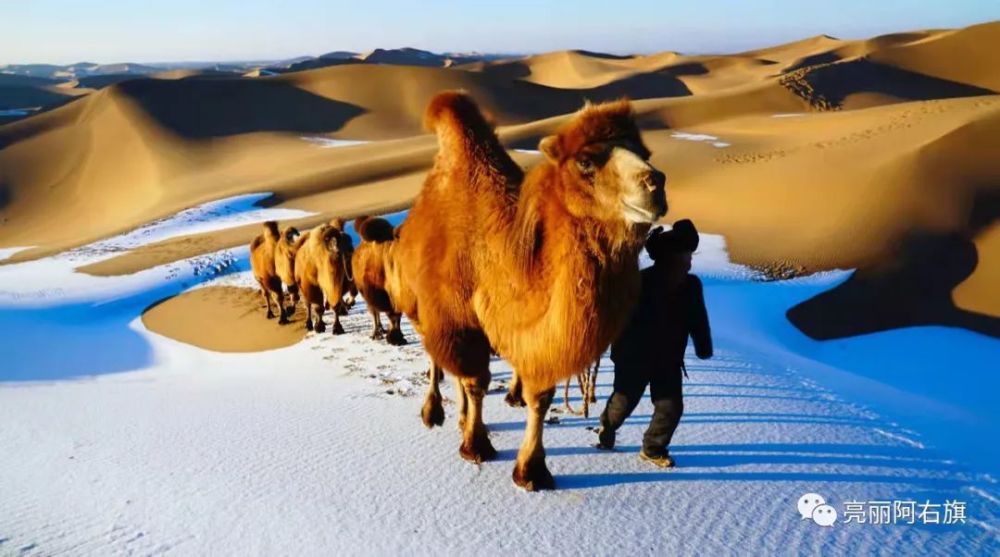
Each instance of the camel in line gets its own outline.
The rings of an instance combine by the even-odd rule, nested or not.
[[[376,340],[384,337],[390,345],[403,345],[407,343],[400,326],[401,314],[395,306],[387,289],[386,269],[391,265],[390,259],[393,255],[394,228],[389,222],[381,218],[360,217],[354,221],[354,229],[362,239],[353,256],[354,282],[358,290],[365,299],[373,324],[372,339]],[[384,311],[389,319],[388,333],[382,326],[381,315]]]
[[[294,273],[294,264],[296,248],[296,242],[300,235],[299,231],[293,226],[287,226],[281,232],[279,239],[274,248],[274,266],[276,273],[284,285],[291,303],[285,308],[285,315],[288,319],[293,315],[299,299],[299,292]]]
[[[353,253],[353,242],[349,235],[330,225],[321,225],[314,228],[297,240],[294,267],[295,279],[306,307],[307,315],[305,326],[307,330],[314,330],[320,333],[325,331],[323,316],[327,301],[333,307],[340,303],[345,292],[346,280],[352,280],[351,260]],[[333,334],[343,334],[344,330],[340,322],[338,312],[333,310],[334,320],[332,330]]]
[[[267,308],[266,319],[272,319],[276,316],[272,306],[272,302],[276,305],[280,324],[286,324],[288,320],[284,307],[284,293],[282,285],[282,280],[277,271],[275,261],[276,248],[280,243],[277,221],[265,221],[263,225],[263,232],[253,239],[250,246],[250,257],[252,272],[259,286]]]
[[[425,114],[425,126],[437,134],[440,149],[413,208],[398,232],[396,254],[402,277],[397,303],[417,329],[432,360],[430,386],[424,408],[424,417],[443,415],[437,379],[443,369],[454,375],[464,397],[460,456],[475,463],[496,458],[482,415],[483,399],[491,377],[489,369],[491,345],[511,363],[519,376],[528,416],[525,435],[513,472],[514,484],[529,490],[554,488],[554,480],[546,465],[542,436],[544,418],[553,399],[556,384],[586,368],[599,357],[623,328],[639,295],[638,253],[651,224],[666,214],[665,175],[648,163],[650,152],[642,142],[629,101],[585,105],[555,134],[542,139],[539,146],[546,159],[525,174],[508,154],[472,99],[463,93],[447,92],[434,97]]]

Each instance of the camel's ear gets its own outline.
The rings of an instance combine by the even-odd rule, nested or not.
[[[559,136],[555,135],[551,135],[543,138],[539,143],[539,150],[545,155],[547,159],[554,163],[560,162],[562,155]]]

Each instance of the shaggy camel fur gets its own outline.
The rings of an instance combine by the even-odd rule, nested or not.
[[[274,250],[274,265],[276,273],[285,287],[291,303],[285,308],[285,314],[289,319],[294,313],[295,307],[299,299],[299,292],[294,273],[294,264],[296,248],[296,242],[300,235],[299,231],[294,226],[289,226],[283,229]]]
[[[427,109],[424,123],[438,135],[439,151],[423,187],[398,235],[396,257],[402,273],[402,292],[394,299],[415,325],[434,364],[424,414],[435,415],[441,402],[436,377],[442,368],[455,375],[465,398],[461,457],[478,462],[496,457],[482,418],[482,401],[490,379],[489,365],[491,344],[518,371],[528,412],[526,431],[512,475],[515,484],[529,490],[554,488],[554,480],[546,465],[542,437],[543,421],[558,382],[590,366],[623,328],[639,293],[640,279],[637,255],[651,223],[666,214],[665,176],[648,163],[649,151],[643,144],[628,101],[584,106],[558,133],[539,142],[546,159],[527,174],[511,159],[473,101],[463,93],[438,94]]]
[[[250,257],[253,274],[260,287],[267,309],[266,317],[270,319],[274,318],[275,314],[272,308],[272,301],[277,307],[280,324],[288,323],[283,303],[284,297],[281,278],[276,270],[275,259],[276,247],[279,243],[278,224],[274,221],[268,221],[263,224],[263,233],[254,238],[250,246]]]
[[[333,300],[335,305],[343,298],[345,279],[351,280],[351,260],[353,253],[353,243],[350,236],[338,229],[328,225],[321,225],[312,229],[298,240],[294,266],[295,278],[307,309],[306,330],[325,331],[325,325],[322,319],[326,302]],[[333,334],[343,334],[344,330],[340,322],[338,313],[334,310]]]
[[[386,288],[386,267],[392,264],[387,260],[393,256],[394,227],[387,221],[381,218],[360,217],[354,221],[355,230],[362,239],[353,256],[353,264],[355,283],[358,290],[365,299],[373,322],[372,339],[380,339],[384,336],[390,345],[403,345],[407,342],[400,327],[401,314],[395,306]],[[389,320],[389,328],[388,333],[383,329],[380,316],[382,312],[386,313]]]

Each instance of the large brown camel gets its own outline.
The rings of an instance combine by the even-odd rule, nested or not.
[[[280,237],[274,248],[274,265],[276,273],[285,287],[291,301],[285,310],[285,315],[290,318],[294,313],[295,307],[299,299],[299,292],[294,273],[294,264],[296,248],[296,242],[300,235],[298,230],[293,226],[287,226],[281,232]]]
[[[396,254],[402,277],[402,289],[397,302],[415,325],[434,364],[424,414],[440,413],[440,396],[436,378],[442,368],[455,375],[464,395],[461,456],[476,463],[496,457],[482,418],[482,401],[491,377],[489,367],[491,346],[513,365],[519,377],[528,415],[525,435],[513,472],[514,483],[529,490],[554,488],[554,480],[546,465],[542,439],[543,421],[558,382],[585,369],[601,355],[626,322],[639,293],[638,253],[650,225],[666,213],[665,175],[652,167],[628,101],[586,105],[553,136],[544,137],[539,146],[546,159],[525,175],[503,147],[471,98],[459,92],[438,94],[427,109],[424,123],[438,135],[439,151],[423,187],[398,235]]]
[[[351,280],[351,260],[353,253],[353,242],[350,236],[338,229],[328,225],[321,225],[314,228],[298,240],[294,267],[296,282],[307,309],[306,329],[324,333],[323,313],[327,302],[331,302],[331,307],[339,303],[344,294],[345,278]],[[344,330],[340,322],[338,313],[333,311],[334,320],[332,330],[333,334],[343,334]]]
[[[263,222],[263,230],[261,234],[255,237],[250,246],[250,257],[252,272],[259,286],[267,308],[266,318],[270,319],[274,318],[275,314],[272,308],[272,302],[276,305],[280,324],[288,323],[283,303],[284,295],[281,279],[276,270],[275,259],[276,247],[279,243],[278,224],[274,221]]]
[[[353,256],[354,283],[365,300],[373,322],[372,339],[380,339],[384,336],[390,345],[403,345],[407,343],[400,326],[401,314],[394,304],[387,288],[386,267],[392,264],[388,261],[393,255],[394,228],[389,222],[381,218],[360,217],[354,221],[355,230],[362,239]],[[389,329],[387,333],[382,327],[381,315],[384,311],[389,319]]]

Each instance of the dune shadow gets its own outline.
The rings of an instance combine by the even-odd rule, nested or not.
[[[796,413],[765,413],[697,412],[686,412],[681,419],[680,426],[691,425],[728,423],[747,424],[807,424],[831,426],[870,427],[875,423],[871,420],[860,418],[848,418],[831,415]],[[590,417],[557,415],[558,422],[549,423],[546,427],[596,427],[599,423],[599,407]],[[488,429],[496,431],[519,431],[525,428],[526,422],[518,420],[514,421],[488,423]],[[632,414],[623,425],[648,424],[652,414]]]
[[[145,310],[178,294],[198,283],[247,269],[249,263],[245,261],[217,274],[191,277],[185,280],[173,280],[118,298],[66,303],[45,307],[5,307],[0,310],[0,351],[4,356],[4,364],[0,368],[0,382],[47,381],[87,377],[142,369],[155,364],[153,348],[145,336],[131,327],[132,322],[141,316]]]
[[[105,309],[89,303],[64,305],[51,308],[6,308],[0,312],[0,330],[4,331],[3,352],[5,361],[0,372],[0,382],[13,381],[43,381],[121,372],[142,368],[152,363],[152,349],[148,342],[138,333],[129,328],[129,324],[138,314]]]
[[[659,472],[606,474],[602,473],[589,473],[557,475],[556,480],[559,489],[585,489],[620,485],[680,481],[770,482],[802,482],[815,483],[820,482],[897,484],[920,485],[954,489],[964,485],[963,481],[949,478],[917,476],[911,474],[899,475],[852,473],[772,472],[688,472],[680,469],[674,469],[669,471]]]
[[[179,80],[137,79],[120,82],[116,89],[135,102],[161,125],[179,135],[189,139],[201,139],[262,131],[312,133],[326,133],[338,130],[350,120],[366,111],[360,107],[313,94],[284,81],[272,79],[248,79],[228,77],[202,77],[198,76]]]
[[[806,67],[831,63],[836,62],[842,58],[837,53],[830,51],[815,54],[801,58],[791,65],[783,70],[782,73],[790,73]]]
[[[859,93],[875,93],[898,98],[908,101],[955,98],[997,94],[992,90],[930,76],[874,62],[865,58],[826,65],[807,72],[803,78],[819,96],[835,107],[842,106],[848,96]]]
[[[688,75],[701,75],[709,73],[706,67],[699,63],[691,63],[668,67],[660,71],[649,73],[640,73],[596,87],[588,89],[578,89],[589,99],[596,101],[604,101],[627,97],[634,100],[656,98],[688,96],[692,95],[691,89],[678,77]]]
[[[975,244],[961,234],[913,233],[904,239],[895,258],[868,268],[855,270],[846,282],[790,308],[786,313],[788,320],[803,333],[816,340],[830,340],[919,325],[939,325],[957,327],[1000,338],[1000,319],[957,308],[952,299],[952,291],[976,269],[978,258]]]

